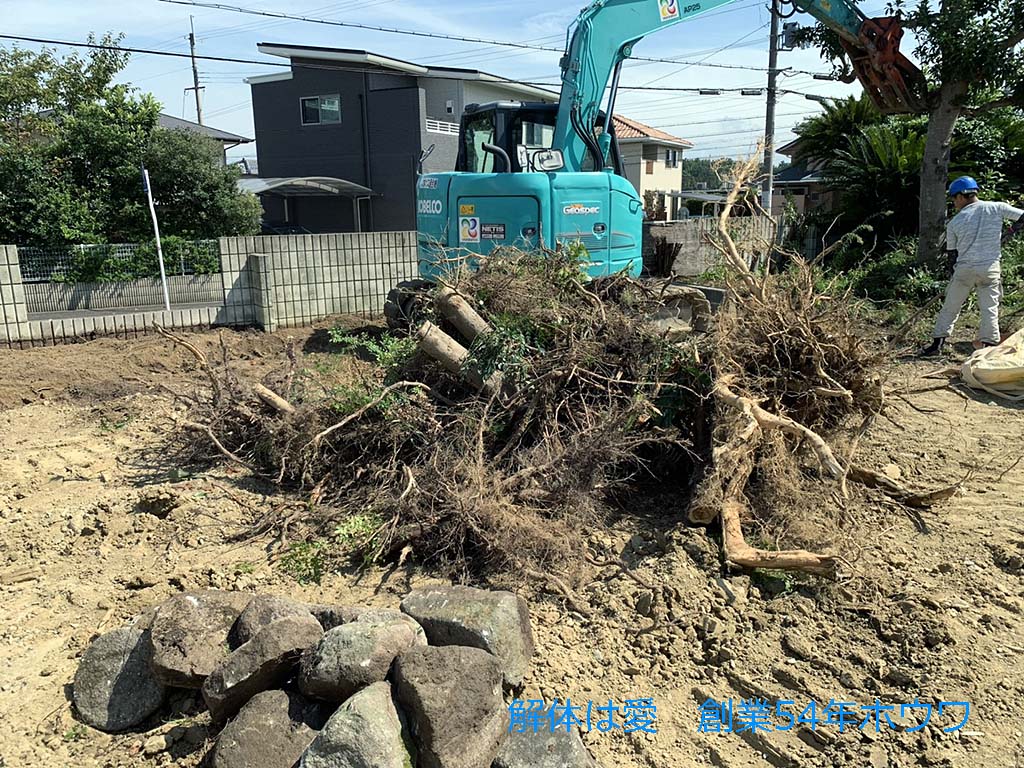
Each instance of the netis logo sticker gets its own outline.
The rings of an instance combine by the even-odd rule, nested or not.
[[[595,215],[600,213],[600,209],[599,206],[589,206],[579,203],[573,203],[563,207],[563,214],[570,215]]]

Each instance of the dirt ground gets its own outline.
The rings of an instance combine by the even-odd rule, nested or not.
[[[1024,460],[1024,408],[941,389],[890,398],[889,419],[880,419],[860,444],[860,461],[914,484],[933,487],[965,478],[960,494],[916,518],[882,496],[860,493],[836,514],[856,524],[857,553],[841,583],[827,583],[772,574],[723,573],[714,532],[685,526],[669,498],[660,519],[624,523],[609,534],[591,534],[593,547],[624,557],[639,580],[620,575],[596,581],[581,591],[592,611],[588,617],[571,611],[549,587],[524,577],[521,592],[530,600],[538,651],[522,698],[568,697],[577,702],[652,698],[657,708],[657,734],[587,732],[583,739],[603,767],[662,768],[693,766],[1024,766],[1024,727],[1016,713],[1024,690]],[[80,345],[0,353],[0,767],[197,765],[209,735],[195,699],[181,697],[137,732],[108,737],[77,722],[68,698],[78,656],[93,638],[181,589],[213,587],[283,594],[322,603],[360,603],[394,607],[409,589],[434,578],[411,562],[398,569],[326,575],[320,584],[299,584],[276,563],[279,540],[237,540],[257,517],[279,503],[230,465],[194,474],[176,463],[165,442],[173,415],[182,413],[165,390],[194,386],[193,361],[157,336],[130,341],[102,340]],[[809,701],[896,704],[892,728],[819,726],[757,733],[701,733],[700,703],[758,698],[794,701],[797,714]],[[289,334],[304,353],[303,365],[316,366],[328,359],[323,328],[276,334],[224,332],[224,346],[256,375],[276,362]],[[962,718],[963,709],[934,712],[926,725],[920,708],[901,717],[899,704],[970,701],[969,722],[958,732],[942,733]],[[937,383],[921,377],[936,366],[906,362],[896,367],[890,388],[904,392]],[[646,584],[671,606],[667,620],[648,632]],[[176,740],[170,751],[144,755],[141,744],[151,735],[171,731]],[[217,333],[189,337],[212,354],[219,353]]]

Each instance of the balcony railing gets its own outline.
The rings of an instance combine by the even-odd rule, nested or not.
[[[426,132],[433,133],[455,135],[459,135],[459,124],[427,118],[425,122]]]

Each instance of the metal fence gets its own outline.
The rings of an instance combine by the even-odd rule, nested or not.
[[[73,245],[49,247],[22,247],[18,249],[27,311],[32,314],[157,307],[163,305],[163,290],[159,279],[160,271],[155,242],[127,244]],[[217,240],[191,241],[171,236],[162,245],[170,302],[174,306],[211,304],[223,301],[220,252]]]
[[[160,272],[155,242],[134,243],[52,246],[48,247],[18,247],[23,283],[109,283],[159,278]],[[171,237],[162,242],[166,275],[171,276],[212,274],[220,272],[219,246],[217,240],[190,241]]]

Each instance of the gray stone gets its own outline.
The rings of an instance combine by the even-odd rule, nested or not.
[[[550,728],[542,728],[535,732],[531,727],[520,733],[516,728],[508,735],[493,763],[492,768],[597,768],[597,764],[589,754],[583,744],[578,729],[574,728],[567,733],[563,727],[552,733]]]
[[[173,596],[160,606],[152,622],[153,669],[157,678],[166,685],[187,688],[201,688],[204,680],[229,652],[228,639],[233,625],[252,597],[250,593],[210,590]]]
[[[322,627],[326,631],[350,622],[355,621],[358,616],[364,609],[351,606],[335,605],[309,605],[308,609],[320,623]]]
[[[395,663],[394,672],[398,702],[410,719],[412,732],[419,748],[419,768],[489,768],[507,731],[508,712],[502,697],[502,675],[497,657],[481,649],[458,646],[414,648],[399,656]]]
[[[213,720],[220,721],[232,716],[255,694],[282,684],[292,673],[302,653],[316,644],[324,633],[321,626],[311,615],[285,617],[263,628],[249,641],[231,653],[210,674],[201,690]]]
[[[441,586],[414,591],[401,602],[401,610],[411,616],[422,625],[431,644],[436,645],[457,645],[479,648],[494,654],[500,661],[506,683],[514,687],[521,685],[534,651],[534,644],[526,601],[512,593],[503,591],[488,591],[460,586]]]
[[[256,694],[222,730],[210,754],[209,768],[292,768],[316,736],[324,721],[322,709],[296,693],[287,693],[278,689]]]
[[[128,626],[99,636],[85,651],[74,678],[73,699],[79,714],[86,723],[103,731],[114,732],[125,730],[143,721],[157,710],[164,702],[165,688],[154,676],[150,665],[152,652],[148,631],[135,626]]]
[[[412,617],[398,610],[378,608],[361,609],[357,615],[355,621],[365,623],[402,622],[407,624],[412,629],[417,638],[416,643],[423,646],[428,645],[428,639],[423,627]]]
[[[259,630],[277,620],[289,616],[297,616],[312,615],[309,607],[301,603],[284,597],[264,595],[258,595],[251,600],[239,616],[235,624],[230,638],[232,647],[236,648],[252,639]]]
[[[385,618],[379,622],[361,620],[337,627],[326,632],[315,647],[303,655],[300,666],[299,687],[305,695],[333,702],[343,702],[362,687],[385,679],[395,658],[401,653],[417,645],[417,635],[407,622]]]
[[[392,699],[390,685],[385,682],[377,682],[355,694],[339,707],[303,755],[299,768],[411,768],[415,763],[399,714]]]

